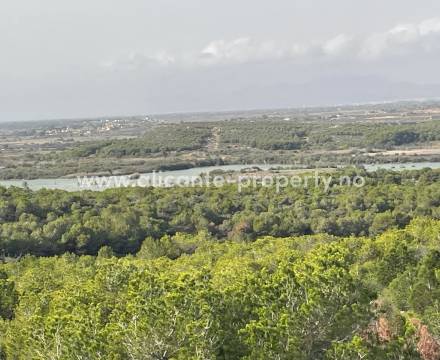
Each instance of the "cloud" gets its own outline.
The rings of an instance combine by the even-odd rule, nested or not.
[[[273,42],[266,41],[260,42],[248,37],[242,37],[230,41],[220,40],[209,43],[199,54],[198,58],[201,63],[206,65],[231,63],[238,64],[242,63],[281,59],[287,55],[288,50],[278,46]]]
[[[426,20],[419,24],[418,30],[421,36],[428,36],[432,34],[439,34],[440,32],[440,18],[436,18],[432,19]]]
[[[140,52],[132,51],[134,52],[129,53],[127,57],[116,60],[106,60],[100,63],[100,67],[105,70],[113,71],[121,69],[128,70],[136,70],[141,68],[150,67],[154,67],[158,66],[162,67],[166,67],[177,64],[177,59],[166,51],[160,51],[154,54],[150,55]]]
[[[345,54],[351,50],[353,43],[354,38],[345,34],[341,34],[324,43],[322,47],[324,54],[331,56],[336,56]]]
[[[360,57],[367,60],[374,60],[391,55],[405,55],[419,51],[426,52],[433,50],[440,39],[440,18],[424,20],[418,24],[401,24],[385,32],[373,34],[365,38],[362,43],[359,53]]]
[[[406,56],[412,54],[418,56],[439,49],[440,41],[440,18],[435,18],[416,23],[399,24],[383,32],[354,36],[343,33],[321,42],[306,44],[297,43],[281,44],[273,40],[265,40],[261,41],[250,37],[240,37],[230,40],[221,39],[212,41],[200,50],[182,54],[171,54],[165,51],[149,54],[141,52],[132,52],[125,59],[106,61],[101,64],[102,68],[111,69],[123,68],[130,69],[136,69],[153,66],[166,67],[206,67],[286,60],[290,61],[311,62],[336,61],[341,58],[347,58],[357,61],[376,61],[386,57],[395,56]]]

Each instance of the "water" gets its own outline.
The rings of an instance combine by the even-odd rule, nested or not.
[[[387,170],[401,171],[406,170],[420,170],[425,168],[438,169],[440,168],[440,162],[418,162],[414,163],[398,163],[376,164],[369,164],[363,165],[367,171],[376,171],[380,169]]]
[[[189,169],[168,171],[152,173],[141,174],[143,179],[149,178],[160,175],[162,178],[167,177],[174,179],[181,177],[192,177],[215,170],[232,171],[239,171],[243,169],[255,166],[263,170],[267,170],[271,168],[282,167],[287,168],[291,165],[271,164],[257,164],[253,165],[227,165],[203,167],[197,167]],[[39,179],[23,181],[24,180],[10,180],[0,181],[0,186],[5,186],[28,187],[33,190],[48,189],[56,189],[70,191],[78,191],[83,190],[80,185],[77,178],[71,179],[63,179]],[[440,169],[440,162],[423,162],[419,163],[400,163],[378,164],[368,164],[364,165],[367,171],[375,171],[380,169],[400,171],[407,170],[419,170],[425,168]],[[115,176],[116,180],[126,180],[129,176]],[[91,190],[99,190],[98,186],[92,186]]]
[[[271,168],[282,167],[289,167],[292,165],[272,164],[253,164],[251,165],[225,165],[202,167],[197,167],[188,169],[167,171],[141,174],[143,179],[151,178],[159,176],[163,178],[167,177],[176,179],[179,177],[194,177],[199,175],[202,173],[207,173],[214,170],[233,171],[240,171],[240,170],[252,167],[257,167],[263,170],[267,170]],[[0,180],[0,186],[10,187],[11,186],[22,187],[26,186],[32,190],[49,189],[56,189],[70,191],[77,191],[84,190],[80,185],[77,178],[67,179],[60,178],[56,179],[45,179],[23,180]],[[111,179],[122,182],[130,177],[127,176],[115,176]],[[98,186],[92,186],[91,190],[98,190]]]

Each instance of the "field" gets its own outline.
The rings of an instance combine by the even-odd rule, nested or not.
[[[321,109],[268,111],[241,113],[177,115],[173,116],[147,116],[112,119],[79,120],[72,122],[64,121],[2,125],[0,132],[0,179],[24,179],[70,177],[80,174],[101,175],[143,173],[155,170],[169,170],[221,164],[259,164],[263,163],[290,164],[299,167],[329,167],[347,164],[357,165],[369,163],[439,161],[440,117],[437,103],[397,103],[399,104]]]

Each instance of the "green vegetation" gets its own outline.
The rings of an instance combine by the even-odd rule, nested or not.
[[[267,121],[263,122],[240,122],[221,124],[216,124],[221,130],[220,134],[221,140],[224,144],[237,144],[265,150],[295,150],[300,149],[306,145],[305,138],[310,130],[310,126],[296,124],[292,124],[284,122],[274,122]]]
[[[194,126],[176,125],[172,124],[167,126],[160,126],[152,129],[139,138],[124,140],[114,140],[88,144],[76,147],[72,150],[61,155],[68,158],[75,157],[87,157],[93,155],[104,157],[142,156],[154,153],[174,151],[183,151],[200,149],[206,142],[207,137],[211,134],[210,129],[204,125]]]
[[[328,169],[333,180],[328,189],[311,181],[307,187],[240,187],[233,183],[218,187],[133,188],[75,192],[0,187],[0,360],[86,360],[99,359],[122,360],[252,359],[303,360],[440,360],[440,170],[366,172],[360,168]],[[440,140],[440,121],[425,109],[414,109],[419,121],[411,120],[412,112],[396,116],[396,110],[352,109],[330,116],[326,111],[289,117],[280,114],[241,120],[164,124],[149,118],[78,121],[70,127],[63,123],[37,125],[26,130],[11,124],[2,134],[0,178],[50,177],[85,173],[102,175],[138,173],[219,164],[286,163],[298,168],[394,161],[435,160],[436,151],[404,156],[387,154],[384,150],[435,150]],[[340,186],[340,177],[364,176],[365,187]]]
[[[379,234],[387,229],[405,227],[413,217],[424,216],[440,219],[440,171],[425,170],[421,171],[396,173],[379,172],[370,174],[348,169],[346,172],[332,173],[334,181],[329,191],[325,192],[324,186],[288,187],[277,193],[275,187],[244,188],[239,192],[236,185],[206,188],[199,187],[166,189],[162,188],[145,188],[115,189],[102,192],[84,192],[76,193],[43,190],[36,192],[18,188],[0,189],[0,249],[6,256],[19,256],[27,253],[47,256],[68,252],[95,255],[102,246],[109,246],[119,255],[137,252],[143,240],[148,237],[156,239],[179,232],[193,234],[205,229],[214,239],[222,240],[251,241],[258,237],[269,235],[277,237],[323,233],[339,236],[365,236]],[[353,176],[358,173],[366,177],[366,186],[361,188],[344,186],[339,186],[339,176]]]
[[[1,312],[0,327],[0,348],[4,359],[294,359],[438,359],[439,349],[435,339],[439,336],[440,254],[438,248],[439,221],[419,218],[402,230],[391,230],[376,238],[338,238],[325,235],[278,239],[266,237],[251,243],[218,243],[207,240],[202,234],[196,237],[176,235],[180,242],[200,244],[191,256],[182,256],[175,260],[157,258],[143,248],[137,256],[118,259],[105,247],[97,257],[67,255],[50,258],[25,257],[19,261],[0,265]]]
[[[341,123],[336,121],[301,123],[293,121],[266,121],[256,122],[235,122],[216,125],[221,128],[221,139],[226,144],[238,144],[265,150],[331,149],[333,150],[351,148],[374,147],[385,149],[403,145],[422,143],[440,140],[440,121],[429,121],[421,123],[404,124],[392,123]]]
[[[80,131],[95,130],[96,139],[89,139],[84,135],[75,138],[61,137],[66,128],[45,131],[55,131],[59,139],[49,138],[44,146],[38,147],[40,132],[33,133],[31,141],[19,131],[8,130],[14,135],[4,135],[4,140],[16,136],[16,141],[0,146],[0,163],[5,167],[0,169],[0,179],[19,179],[52,178],[82,174],[106,175],[139,173],[169,169],[181,169],[207,165],[224,164],[290,164],[299,167],[326,167],[340,165],[382,162],[440,161],[440,120],[412,121],[410,117],[401,120],[373,121],[366,117],[361,120],[348,118],[328,117],[317,118],[312,116],[284,121],[278,118],[274,119],[262,116],[251,120],[237,120],[206,122],[190,122],[161,124],[155,123],[136,123],[136,127],[125,133],[123,128],[108,136],[100,135],[106,131],[89,125]],[[380,153],[387,150],[415,150],[407,156]],[[424,148],[434,152],[423,152]],[[423,150],[418,155],[417,149]]]
[[[380,149],[388,149],[403,145],[423,143],[440,140],[440,121],[429,121],[418,123],[401,124],[397,123],[343,123],[335,121],[319,121],[305,122],[270,120],[262,121],[232,121],[209,123],[190,123],[162,125],[152,129],[136,139],[101,141],[82,145],[61,154],[65,159],[83,157],[94,155],[104,157],[142,156],[162,152],[197,150],[202,148],[212,136],[214,129],[218,129],[219,143],[225,145],[238,145],[263,150],[314,150],[325,149],[338,150],[350,148],[373,147]]]

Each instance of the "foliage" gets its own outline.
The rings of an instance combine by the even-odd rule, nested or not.
[[[184,253],[192,253],[198,244],[181,242],[178,252],[167,250],[171,241],[168,237],[178,233],[193,234],[203,231],[207,236],[219,240],[252,241],[258,237],[270,235],[280,237],[324,233],[337,236],[359,236],[378,235],[389,229],[405,227],[416,216],[427,216],[438,219],[440,215],[440,171],[427,170],[397,173],[385,172],[368,173],[363,171],[346,170],[327,174],[334,179],[328,191],[322,186],[297,187],[289,186],[277,192],[275,187],[242,188],[240,193],[236,185],[227,185],[223,187],[161,188],[142,188],[114,189],[101,192],[83,192],[73,193],[51,190],[32,191],[18,188],[0,189],[0,253],[12,257],[28,254],[47,256],[68,252],[95,255],[102,246],[109,246],[117,255],[136,254],[145,238],[149,238],[149,256],[155,253],[175,258]],[[367,184],[361,188],[339,185],[338,178],[346,175],[352,177],[357,174],[364,176]]]
[[[198,243],[199,247],[190,255],[183,255],[173,261],[165,257],[155,258],[143,247],[137,257],[115,258],[106,248],[98,257],[66,255],[49,258],[27,257],[1,265],[3,295],[17,293],[20,302],[12,301],[14,316],[1,324],[0,345],[6,359],[274,359],[433,359],[440,316],[438,311],[440,262],[437,248],[440,222],[420,217],[402,230],[390,230],[376,238],[339,238],[319,235],[315,236],[280,238],[264,237],[252,243],[216,242],[206,238],[206,233],[195,237],[181,234],[167,240],[174,244]],[[396,247],[409,249],[397,267],[391,260],[399,251]]]

